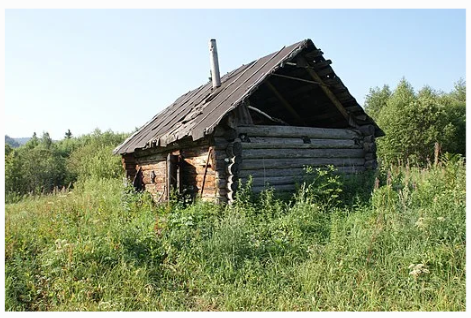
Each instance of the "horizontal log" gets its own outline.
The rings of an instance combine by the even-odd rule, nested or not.
[[[375,136],[373,135],[369,136],[365,136],[364,138],[364,142],[375,142]]]
[[[262,169],[248,170],[246,169],[240,170],[238,176],[241,178],[248,178],[248,176],[252,176],[253,178],[264,177],[272,177],[279,176],[281,177],[286,176],[290,176],[303,175],[305,172],[303,167],[297,167],[299,168],[283,169],[284,168],[276,169]]]
[[[364,151],[367,153],[372,152],[376,152],[377,148],[376,150],[376,143],[370,142],[365,142],[363,146]]]
[[[358,128],[363,135],[365,136],[369,136],[374,135],[375,129],[376,128],[372,125],[363,125],[365,126],[361,126]]]
[[[150,170],[158,171],[159,170],[165,171],[166,169],[166,161],[161,162],[152,164],[145,164],[141,165],[141,170],[145,171]]]
[[[151,193],[163,192],[165,188],[164,184],[160,183],[158,184],[146,184],[145,187],[146,191],[149,191]]]
[[[297,159],[248,159],[244,160],[240,166],[240,169],[256,169],[287,168],[291,168],[307,166],[315,166],[313,167],[330,165],[339,166],[353,166],[364,165],[364,158],[299,158]]]
[[[376,153],[369,153],[365,154],[365,160],[367,161],[376,159]]]
[[[230,142],[223,138],[219,137],[215,137],[214,140],[214,148],[220,150],[225,150]]]
[[[227,196],[223,195],[225,196],[218,196],[215,201],[217,203],[227,204],[228,202]]]
[[[228,157],[239,156],[241,155],[242,151],[242,146],[239,138],[239,141],[236,141],[229,143],[226,149],[226,153]],[[236,140],[238,140],[237,138]]]
[[[367,161],[364,166],[366,170],[375,170],[377,167],[377,161],[375,160],[370,160],[372,161]]]
[[[143,180],[142,178],[144,184],[152,184],[165,183],[166,179],[165,177],[155,177],[153,181],[149,175],[147,175],[143,176]]]
[[[152,156],[148,156],[137,158],[136,162],[140,165],[156,164],[157,163],[161,162],[165,162],[167,158],[166,156],[158,155],[150,155]]]
[[[248,170],[240,170],[238,176],[243,179],[247,179],[251,175],[253,179],[261,177],[272,177],[295,176],[302,176],[306,175],[305,169],[302,166],[297,168],[286,169],[270,169]],[[365,170],[364,165],[355,166],[337,167],[335,168],[337,172],[342,173],[353,173],[360,172]]]
[[[270,188],[274,188],[276,192],[290,192],[296,190],[296,185],[294,184],[289,184],[287,185],[266,186],[260,186],[252,187],[252,192],[255,193],[259,193],[266,189]]]
[[[303,181],[303,175],[299,175],[295,176],[283,176],[265,177],[261,177],[253,178],[252,181],[252,186],[274,185],[294,184],[299,183]],[[240,180],[243,184],[247,184],[248,180],[247,178],[241,178]]]
[[[220,138],[228,140],[234,140],[236,137],[237,139],[237,133],[235,129],[229,128],[224,128],[221,126],[217,126],[214,132],[214,136]]]
[[[288,138],[299,137],[301,138],[305,137],[315,139],[352,139],[361,137],[359,133],[351,129],[317,128],[308,127],[286,126],[270,126],[261,125],[257,126],[239,126],[238,129],[239,134],[247,134],[250,138],[251,136],[258,137],[284,137]]]
[[[308,143],[307,144],[303,138],[288,138],[266,137],[251,137],[249,142],[242,142],[241,144],[243,149],[321,149],[325,148],[336,149],[356,149],[362,147],[361,142],[356,142],[352,139],[307,139]]]
[[[297,158],[360,158],[364,157],[364,149],[245,149],[243,155],[244,160],[260,158],[268,159]]]

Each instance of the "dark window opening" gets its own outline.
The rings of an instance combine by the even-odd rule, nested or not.
[[[140,166],[139,168],[133,179],[133,187],[134,187],[136,191],[143,191],[144,189],[143,174]]]

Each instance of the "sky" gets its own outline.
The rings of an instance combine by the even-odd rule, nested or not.
[[[98,128],[103,131],[130,132],[141,126],[183,94],[207,82],[209,75],[208,39],[217,38],[220,70],[222,75],[242,65],[309,37],[324,53],[324,58],[333,60],[332,67],[362,107],[370,88],[388,85],[393,89],[403,77],[417,90],[427,85],[447,93],[460,78],[466,79],[466,10],[444,9],[382,9],[378,10],[348,9],[260,9],[193,10],[143,9],[6,9],[5,14],[5,78],[4,133],[12,137],[29,137],[35,132],[39,135],[48,131],[53,139],[62,139],[69,128],[75,136],[89,133]]]

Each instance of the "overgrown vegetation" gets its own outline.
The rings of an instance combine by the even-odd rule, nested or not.
[[[464,123],[462,83],[447,97],[422,93],[411,95],[406,82],[402,82],[393,93],[373,91],[368,101],[370,114],[378,120],[388,135],[380,145],[381,167],[376,173],[346,177],[335,173],[334,168],[306,169],[306,180],[292,196],[281,198],[270,189],[254,196],[249,183],[238,194],[237,202],[229,206],[199,202],[189,205],[182,202],[155,205],[148,193],[138,193],[123,185],[120,157],[110,155],[112,150],[126,135],[97,131],[75,139],[69,131],[63,140],[54,143],[46,133],[40,138],[34,136],[26,145],[6,151],[5,266],[5,311],[153,311],[157,310],[292,311],[466,311],[466,216],[465,159],[460,154],[460,125]],[[423,131],[432,150],[413,146],[419,137],[410,136],[396,144],[386,123],[397,104],[407,110],[396,114],[397,122],[406,125],[407,120],[397,117],[409,116],[411,125],[428,123],[435,115],[412,109],[438,97],[456,99],[456,117],[449,115],[450,133],[436,134],[426,127],[416,131],[400,125],[390,124],[407,135]],[[437,165],[430,164],[434,142],[441,142],[443,150],[458,153],[442,155]],[[427,110],[435,111],[435,102],[429,102]],[[409,96],[412,104],[401,101],[401,96]],[[422,121],[413,116],[432,118]],[[447,142],[454,135],[456,140]]]
[[[443,152],[457,153],[465,156],[466,148],[466,84],[462,80],[456,83],[453,91],[449,93],[438,92],[429,87],[424,87],[416,93],[410,83],[403,79],[392,92],[387,86],[371,89],[365,101],[365,110],[385,132],[386,136],[378,139],[378,155],[386,165],[393,163],[409,161],[414,164],[426,165],[427,159],[431,160],[434,156],[434,146],[436,142],[440,144]]]
[[[30,197],[19,203],[6,205],[5,241],[6,273],[6,310],[227,310],[231,311],[274,310],[372,310],[391,311],[396,310],[465,311],[466,290],[465,285],[465,170],[462,159],[448,156],[439,168],[393,167],[382,174],[381,187],[374,191],[369,201],[353,200],[351,205],[327,199],[330,192],[354,193],[353,188],[347,189],[341,179],[322,178],[317,184],[320,193],[308,185],[300,189],[289,202],[280,200],[269,190],[256,199],[246,191],[233,206],[221,206],[200,202],[192,205],[154,206],[147,194],[130,194],[121,181],[90,178],[79,182],[73,191],[65,191],[45,196]],[[359,189],[363,184],[349,181]],[[315,191],[321,200],[313,200]]]
[[[54,143],[48,133],[44,133],[40,139],[35,134],[26,144],[14,150],[6,144],[5,149],[5,190],[7,202],[14,202],[20,200],[24,194],[43,194],[52,192],[55,188],[70,187],[77,181],[92,177],[97,178],[117,178],[123,174],[119,156],[111,156],[111,152],[114,147],[125,139],[126,135],[114,133],[110,131],[104,132],[96,129],[93,133],[76,138],[68,131],[63,140]]]

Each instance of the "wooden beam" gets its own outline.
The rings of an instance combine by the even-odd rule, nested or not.
[[[265,117],[271,121],[285,125],[289,125],[284,121],[282,120],[271,116],[255,107],[251,106],[248,106],[248,109],[253,111]]]
[[[278,91],[270,82],[268,79],[264,81],[267,86],[275,95],[280,101],[285,108],[301,123],[305,126],[305,122],[293,108],[283,97]]]
[[[322,80],[318,74],[313,70],[310,68],[306,68],[306,69],[309,74],[314,80],[320,84],[321,88],[327,96],[332,102],[349,124],[350,125],[354,127],[358,127],[358,126],[354,121],[340,102],[337,98]],[[298,59],[303,63],[307,63],[307,62],[301,55]]]
[[[323,53],[321,50],[322,49],[317,49],[311,52],[309,52],[305,54],[307,58],[312,59],[313,59],[324,54]]]

